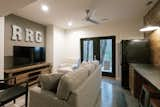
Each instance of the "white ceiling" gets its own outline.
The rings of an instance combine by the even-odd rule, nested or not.
[[[31,20],[45,25],[50,24],[54,24],[63,28],[69,29],[67,28],[70,28],[67,24],[68,21],[72,21],[73,22],[73,26],[71,28],[80,27],[91,25],[92,24],[84,21],[82,21],[86,15],[85,10],[88,8],[92,8],[96,9],[96,11],[95,16],[97,20],[100,20],[104,18],[108,18],[109,20],[107,21],[120,20],[127,20],[135,18],[139,18],[145,15],[146,11],[154,5],[148,6],[146,6],[146,4],[148,0],[37,0],[37,1],[13,13],[15,14],[26,18]],[[41,5],[44,4],[45,4],[49,6],[49,11],[47,12],[46,13],[41,10]],[[157,0],[153,0],[154,4]],[[21,0],[16,0],[19,1]],[[6,0],[8,1],[10,0]]]
[[[0,0],[0,16],[4,16],[9,14],[12,13],[18,9],[22,8],[31,3],[37,0]]]

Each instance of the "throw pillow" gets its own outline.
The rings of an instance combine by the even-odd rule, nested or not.
[[[57,92],[57,88],[59,81],[63,74],[61,73],[55,73],[53,74],[41,74],[39,78],[40,78],[40,84],[42,89],[52,91],[55,93]]]

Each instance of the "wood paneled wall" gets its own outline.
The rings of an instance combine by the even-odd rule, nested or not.
[[[156,30],[156,31],[145,33],[145,38],[146,38],[150,39],[151,53],[152,61],[155,66],[160,66],[160,30]],[[144,20],[144,24],[147,25],[153,25],[160,26],[160,1],[158,1],[152,9],[145,15]]]
[[[144,20],[145,25],[160,25],[160,1],[158,0],[158,1],[152,9],[145,15]]]
[[[157,30],[152,33],[151,34],[149,38],[150,39],[151,53],[152,57],[152,61],[155,66],[160,66],[160,30]]]

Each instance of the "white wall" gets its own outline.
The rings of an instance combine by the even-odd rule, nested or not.
[[[65,30],[58,27],[54,26],[54,51],[52,52],[54,52],[53,56],[54,54],[53,60],[54,58],[54,67],[56,67],[63,63],[66,56],[65,53],[66,50],[64,49],[68,48],[64,46],[66,45],[65,42]]]
[[[65,47],[59,45],[55,45],[55,50],[53,51],[57,51],[58,47],[61,49],[62,49],[61,52],[64,49],[66,49],[65,52],[62,52],[61,53],[63,57],[75,57],[79,58],[80,56],[80,38],[96,37],[101,36],[110,36],[115,35],[116,37],[116,78],[119,79],[120,79],[121,75],[120,70],[120,41],[123,39],[127,40],[128,39],[142,39],[144,38],[143,34],[139,32],[139,30],[143,25],[142,20],[140,19],[133,19],[135,20],[130,20],[112,21],[108,22],[108,23],[96,25],[81,28],[73,29],[66,31],[65,38]],[[58,38],[55,38],[55,42],[57,39]]]
[[[53,25],[49,25],[47,26],[46,35],[46,61],[52,64],[53,66],[54,62],[54,58],[53,60],[54,51],[53,53],[54,49],[53,51],[54,45],[54,26]]]
[[[110,36],[115,35],[116,37],[116,79],[120,79],[121,75],[120,68],[120,42],[121,40],[136,39],[144,39],[144,37],[143,33],[139,32],[139,30],[143,25],[143,20],[141,19],[134,19],[132,20],[126,20],[114,21],[110,21],[104,24],[93,25],[91,26],[80,28],[73,29],[69,30],[65,30],[55,26],[50,27],[49,34],[50,35],[48,39],[47,37],[46,47],[48,43],[49,48],[47,48],[47,51],[51,52],[50,53],[47,58],[47,60],[53,62],[54,67],[55,67],[64,62],[65,58],[80,58],[80,38],[96,37],[105,36]]]
[[[47,34],[46,39],[46,61],[50,63],[55,67],[56,67],[63,63],[65,59],[65,54],[64,56],[65,52],[64,54],[65,50],[66,52],[65,48],[66,50],[65,45],[65,30],[53,25],[48,25],[47,27],[46,36]]]
[[[3,79],[4,77],[4,22],[5,24],[4,19],[5,21],[4,17],[0,17],[0,79]]]

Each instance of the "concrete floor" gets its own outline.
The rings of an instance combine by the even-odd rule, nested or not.
[[[102,79],[101,88],[102,92],[101,93],[101,107],[138,107],[138,101],[132,96],[130,94],[127,90],[124,90],[121,86],[120,81],[117,81],[113,79],[104,77]]]
[[[132,96],[130,94],[126,89],[125,91],[122,87],[121,89],[120,81],[117,81],[113,79],[105,77],[102,78],[101,87],[101,107],[138,107],[138,103],[136,99]],[[21,98],[17,99],[16,104],[13,104],[12,102],[4,106],[7,107],[24,107],[24,97],[19,97]]]

